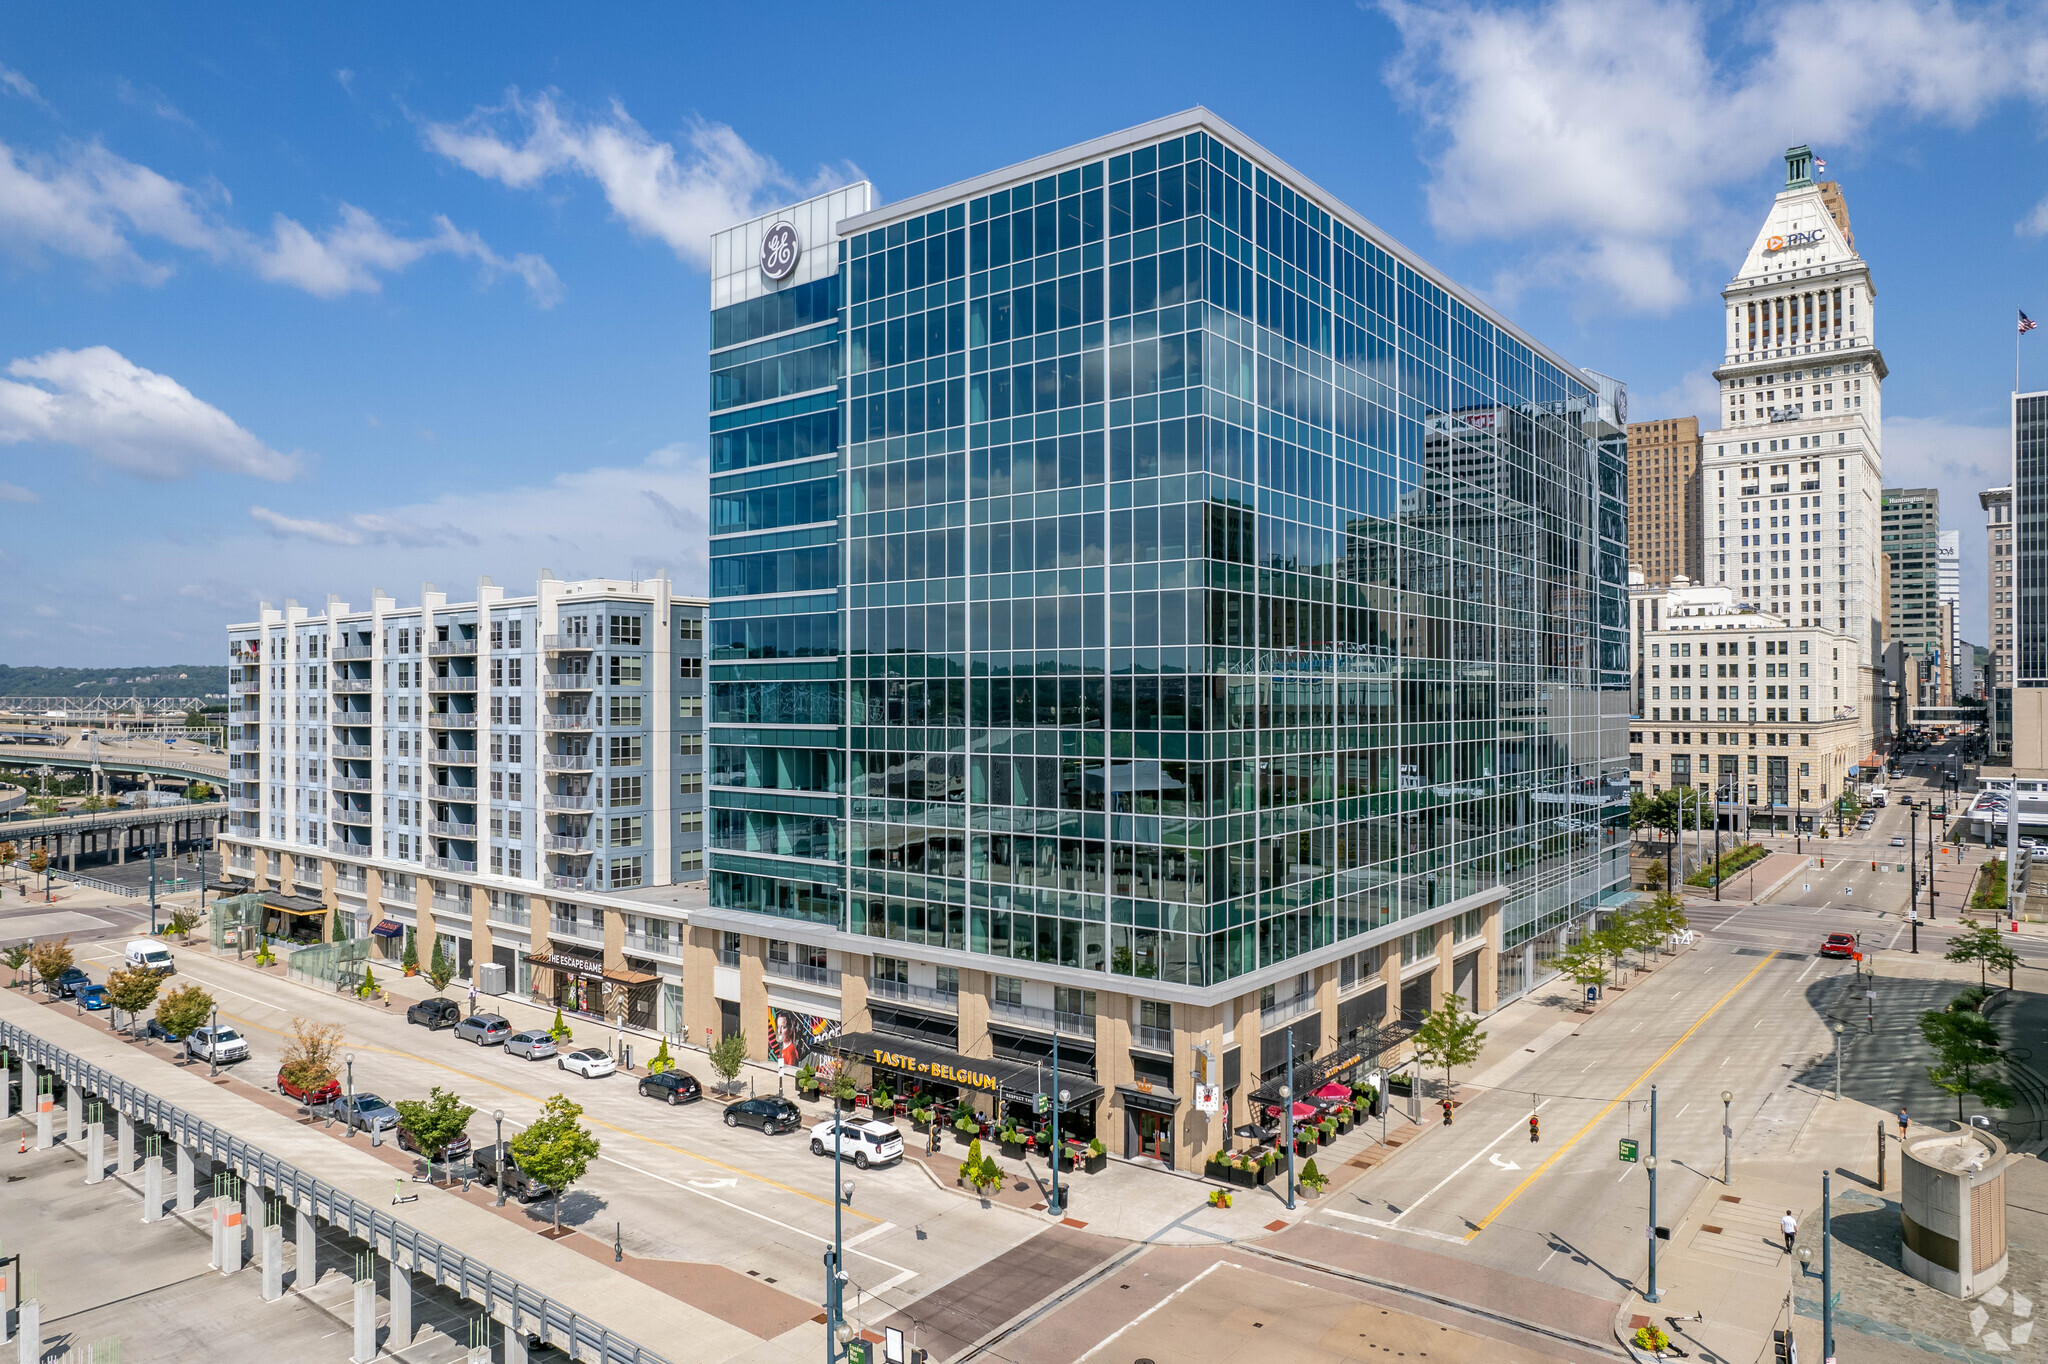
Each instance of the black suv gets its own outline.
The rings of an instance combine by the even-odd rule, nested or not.
[[[695,1078],[679,1070],[672,1070],[643,1077],[636,1088],[640,1095],[664,1100],[672,1106],[682,1102],[694,1101],[702,1097],[701,1085]]]
[[[455,1027],[461,1020],[461,1009],[459,1003],[445,998],[436,997],[421,1001],[407,1008],[406,1017],[408,1024],[421,1024],[432,1030]]]
[[[76,965],[66,969],[51,985],[52,992],[61,998],[70,998],[75,996],[80,989],[92,983],[88,974]]]
[[[724,1121],[727,1126],[735,1127],[745,1125],[757,1127],[769,1136],[796,1130],[801,1125],[802,1117],[796,1105],[789,1099],[777,1096],[767,1096],[745,1100],[728,1106],[724,1113]]]
[[[550,1191],[547,1186],[527,1174],[508,1155],[504,1162],[504,1188],[507,1193],[522,1200],[529,1200],[547,1196]],[[495,1144],[478,1148],[471,1155],[479,1182],[488,1185],[497,1183],[500,1177],[500,1150]]]

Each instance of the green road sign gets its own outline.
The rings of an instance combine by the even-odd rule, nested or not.
[[[1619,1159],[1625,1163],[1636,1163],[1638,1158],[1638,1142],[1632,1138],[1624,1138],[1619,1140]]]

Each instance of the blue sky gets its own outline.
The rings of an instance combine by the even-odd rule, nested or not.
[[[481,573],[522,591],[542,567],[564,576],[671,572],[686,591],[704,582],[705,238],[730,219],[859,175],[887,201],[1192,105],[1206,104],[1570,357],[1628,381],[1637,417],[1711,412],[1719,294],[1780,182],[1783,147],[1810,141],[1845,188],[1860,249],[1873,262],[1886,358],[1886,481],[1935,484],[1964,543],[1965,635],[1984,638],[1983,547],[1975,491],[2002,480],[2015,306],[2048,318],[2048,180],[2040,145],[2048,55],[2040,5],[1987,8],[1894,0],[1749,9],[1648,0],[1566,0],[1522,6],[1389,2],[1356,6],[897,7],[884,19],[800,4],[768,11],[646,5],[480,19],[476,10],[365,5],[327,15],[126,6],[16,8],[0,36],[0,636],[0,662],[107,665],[219,661],[222,625],[268,601],[470,590]],[[2047,328],[2026,338],[2022,384],[2048,386]]]

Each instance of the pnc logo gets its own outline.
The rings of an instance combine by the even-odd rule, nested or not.
[[[1767,239],[1766,252],[1775,252],[1796,247],[1814,245],[1825,241],[1824,233],[1820,229],[1807,232],[1793,233],[1782,236],[1772,236]]]

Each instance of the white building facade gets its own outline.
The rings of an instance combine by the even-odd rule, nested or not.
[[[1874,336],[1874,284],[1867,264],[1857,251],[1838,184],[1813,181],[1811,152],[1800,146],[1786,152],[1786,178],[1742,266],[1723,291],[1725,308],[1719,429],[1703,433],[1703,509],[1707,583],[1729,588],[1734,602],[1799,628],[1838,635],[1851,680],[1843,685],[1866,755],[1884,735],[1880,657],[1886,606],[1881,597],[1881,384],[1888,371]]]

